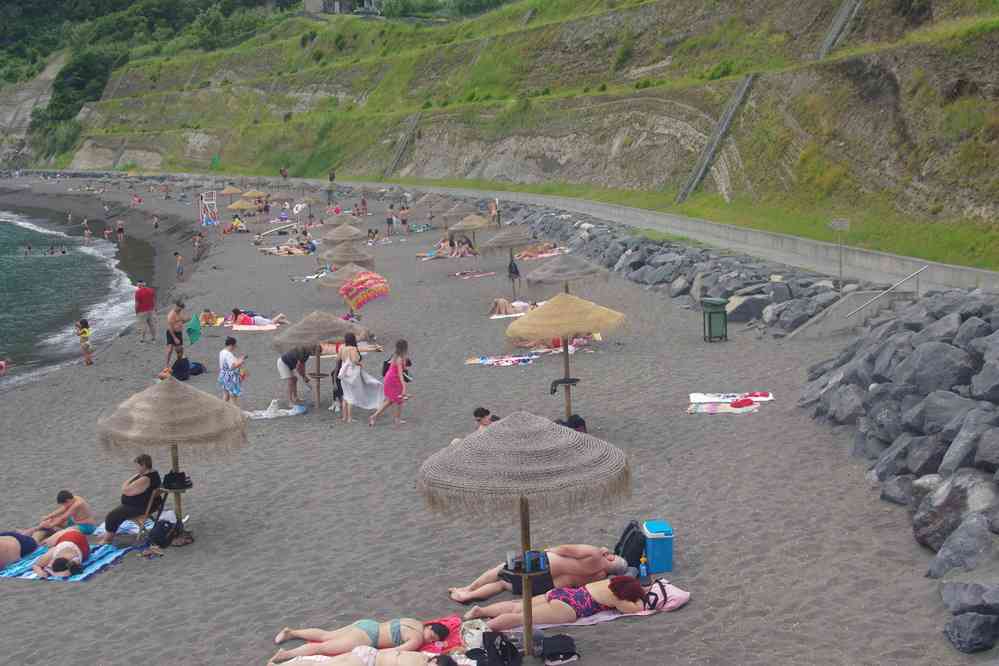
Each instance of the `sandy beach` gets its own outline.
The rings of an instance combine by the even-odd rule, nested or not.
[[[484,368],[463,364],[467,357],[510,351],[503,332],[509,322],[486,317],[491,299],[506,293],[504,257],[420,262],[414,257],[439,238],[433,231],[374,248],[376,270],[390,279],[393,294],[364,308],[364,322],[388,349],[398,337],[409,340],[414,378],[404,426],[341,424],[325,407],[304,416],[249,423],[249,447],[222,462],[185,462],[196,486],[184,499],[197,543],[149,561],[130,553],[122,563],[81,584],[3,580],[1,642],[10,664],[263,664],[274,652],[273,635],[284,626],[336,627],[362,617],[429,619],[466,610],[448,599],[447,587],[468,582],[518,543],[515,515],[496,515],[493,520],[446,521],[424,509],[413,479],[422,460],[473,428],[472,410],[482,404],[501,416],[522,409],[558,419],[563,399],[548,394],[549,383],[562,374],[559,358],[545,358],[528,367]],[[808,365],[836,353],[830,343],[759,340],[754,332],[733,324],[727,344],[703,343],[700,313],[674,307],[667,297],[613,276],[609,282],[583,286],[575,293],[626,313],[627,323],[588,354],[574,355],[575,406],[595,435],[627,451],[633,472],[633,497],[619,506],[566,518],[532,515],[536,544],[585,543],[611,546],[630,519],[666,518],[677,532],[674,583],[692,593],[690,604],[674,613],[571,630],[585,664],[969,664],[991,658],[956,654],[939,631],[946,615],[934,582],[923,577],[931,555],[912,540],[904,509],[881,502],[864,480],[864,465],[848,456],[852,434],[814,421],[794,405]],[[131,472],[130,458],[107,453],[96,444],[96,421],[153,381],[166,356],[163,342],[141,344],[131,332],[98,350],[95,367],[74,366],[0,393],[0,447],[6,467],[2,529],[23,528],[51,509],[57,490],[67,488],[86,496],[101,515],[116,504],[120,484]],[[344,310],[318,301],[314,287],[288,279],[314,272],[314,258],[262,256],[246,235],[227,236],[180,284],[172,285],[170,253],[180,247],[190,257],[193,206],[146,195],[146,204],[129,218],[128,232],[152,243],[157,252],[155,280],[162,309],[171,293],[185,297],[189,312],[247,307],[296,319],[316,309]],[[269,332],[236,334],[250,372],[241,405],[261,410],[281,394]],[[771,390],[778,399],[752,415],[686,415],[688,392]],[[21,180],[0,185],[31,185],[33,190],[0,197],[0,202],[82,212],[97,199],[64,193],[80,182]],[[228,329],[216,328],[187,351],[210,369],[191,384],[216,393],[217,356]],[[496,278],[459,280],[451,273],[480,268],[499,272]],[[383,229],[384,202],[372,202],[367,227]],[[148,222],[155,210],[175,221],[154,235]],[[131,193],[119,190],[104,198],[125,203]],[[153,462],[164,472],[170,461],[157,451]],[[372,354],[366,364],[376,369],[387,354]]]

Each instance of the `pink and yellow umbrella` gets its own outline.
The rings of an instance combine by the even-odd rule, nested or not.
[[[389,295],[390,289],[388,281],[382,276],[376,273],[368,271],[359,273],[346,282],[339,290],[350,310],[359,310],[372,301]]]

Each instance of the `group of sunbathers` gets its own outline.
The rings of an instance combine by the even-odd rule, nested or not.
[[[547,575],[532,577],[532,609],[534,622],[538,624],[569,624],[605,611],[636,613],[647,609],[646,600],[654,582],[627,575],[629,565],[623,558],[604,548],[587,545],[569,544],[546,549],[549,567]],[[412,618],[401,618],[382,623],[365,618],[337,630],[284,628],[274,639],[278,645],[292,639],[306,640],[306,644],[296,648],[279,650],[271,660],[272,664],[301,656],[324,655],[341,655],[333,663],[354,666],[377,666],[401,664],[449,666],[454,663],[446,657],[432,657],[416,652],[423,644],[446,640],[450,632],[442,623],[425,624]],[[487,570],[469,585],[449,589],[451,599],[462,604],[485,600],[506,591],[522,595],[522,576],[503,563]],[[475,606],[465,614],[464,619],[486,618],[489,631],[503,631],[523,626],[523,601],[504,601],[483,607]]]
[[[0,532],[0,569],[32,554],[42,546],[49,549],[33,563],[32,571],[39,577],[66,577],[82,573],[92,548],[87,537],[95,534],[98,527],[96,515],[87,500],[67,490],[60,490],[57,495],[57,509],[43,516],[35,527],[12,531]],[[105,531],[97,545],[110,544],[118,529],[125,521],[145,514],[155,490],[160,487],[160,476],[152,467],[151,457],[143,453],[135,459],[137,473],[122,484],[120,505],[108,513],[104,521]]]

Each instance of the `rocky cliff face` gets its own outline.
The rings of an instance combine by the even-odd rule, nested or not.
[[[60,56],[53,59],[43,71],[33,80],[16,85],[9,86],[0,90],[0,164],[24,164],[30,161],[31,157],[29,149],[25,141],[30,123],[32,111],[37,108],[46,106],[52,94],[52,83],[64,63],[64,57]]]

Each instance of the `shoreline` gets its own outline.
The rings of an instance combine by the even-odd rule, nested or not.
[[[64,180],[58,188],[49,183],[31,183],[30,187],[7,188],[0,180],[0,209],[42,222],[46,227],[77,239],[83,238],[79,227],[85,217],[90,220],[94,238],[100,238],[104,227],[118,219],[125,220],[126,238],[125,247],[115,246],[116,268],[126,275],[131,287],[142,278],[157,292],[157,315],[161,314],[173,297],[176,285],[172,251],[180,249],[181,253],[198,223],[189,219],[185,220],[179,211],[148,207],[130,208],[131,190],[114,190],[101,193],[67,192]],[[82,362],[77,353],[38,356],[27,365],[14,365],[0,383],[0,392],[10,390],[50,373]],[[134,317],[123,318],[110,338],[114,339],[134,331]],[[197,269],[198,263],[185,263],[185,274],[188,278]],[[152,230],[151,219],[154,214],[160,214],[160,230]],[[98,354],[108,347],[110,341],[106,340],[95,347]],[[110,214],[104,212],[103,202],[111,204]],[[66,221],[66,213],[73,213],[73,225]],[[113,283],[107,298],[113,298],[115,289]],[[188,251],[184,258],[190,260]]]

